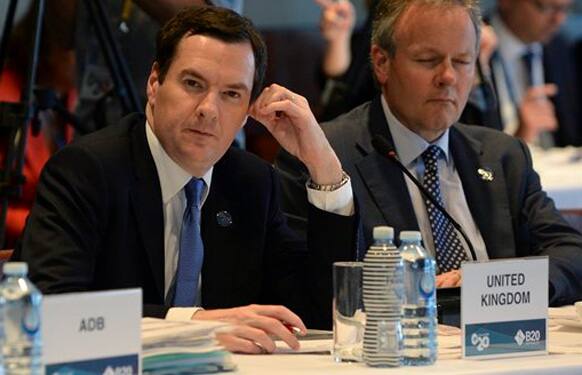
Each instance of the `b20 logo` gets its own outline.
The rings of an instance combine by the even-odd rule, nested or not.
[[[519,329],[514,337],[514,338],[519,347],[525,343],[536,343],[540,341],[541,339],[541,332],[538,330],[532,330],[523,332],[520,328],[520,331]]]
[[[478,351],[482,351],[486,349],[490,346],[490,341],[489,334],[487,333],[480,333],[482,334],[473,333],[471,336],[471,342],[473,346],[475,346]]]

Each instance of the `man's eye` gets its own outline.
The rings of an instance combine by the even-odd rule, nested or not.
[[[225,94],[227,96],[230,98],[237,99],[241,97],[241,94],[239,92],[233,91],[226,91]]]
[[[198,81],[191,79],[187,79],[184,81],[186,86],[194,88],[199,87],[200,87],[200,83],[199,85]]]
[[[416,61],[422,64],[428,65],[432,65],[437,63],[437,59],[433,58],[419,58],[421,59],[417,59]]]

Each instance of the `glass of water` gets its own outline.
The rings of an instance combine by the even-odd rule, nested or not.
[[[335,262],[333,265],[333,287],[334,291],[333,298],[333,357],[335,362],[358,362],[362,361],[363,340],[365,328],[365,314],[363,301],[362,284],[363,262]]]

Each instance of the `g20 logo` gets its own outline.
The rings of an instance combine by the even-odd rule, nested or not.
[[[479,334],[474,332],[471,336],[471,341],[472,345],[476,347],[477,350],[481,352],[482,351],[486,349],[490,346],[490,341],[489,334],[487,333],[483,333]]]

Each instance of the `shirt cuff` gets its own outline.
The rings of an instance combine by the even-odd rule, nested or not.
[[[198,311],[204,309],[200,307],[174,307],[169,309],[165,317],[166,320],[177,321],[188,321],[192,320],[192,316]]]
[[[309,188],[308,184],[306,184],[308,201],[317,208],[324,211],[343,216],[350,216],[354,214],[354,204],[353,193],[351,184],[351,180],[350,180],[338,189],[333,191],[322,191]]]

